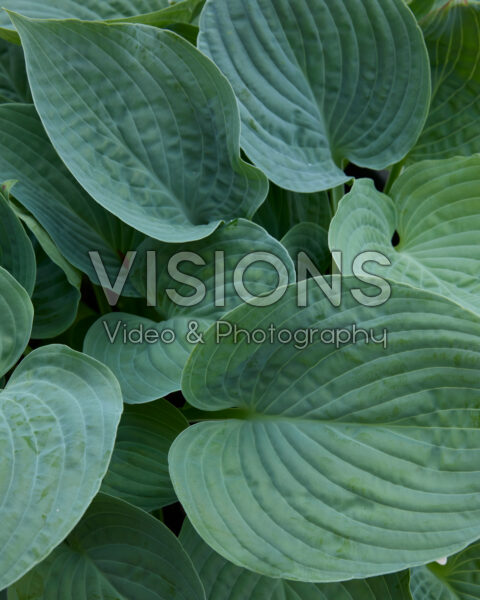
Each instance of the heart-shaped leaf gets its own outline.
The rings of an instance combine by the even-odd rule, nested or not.
[[[175,438],[187,427],[188,423],[182,413],[164,399],[145,405],[134,406],[126,405],[120,424],[112,459],[106,476],[102,484],[102,491],[110,495],[118,497],[142,509],[150,512],[171,504],[177,500],[170,478],[168,468],[168,451]]]
[[[189,404],[206,411],[223,410],[218,420],[200,423],[181,433],[170,449],[169,462],[174,489],[196,530],[211,547],[233,563],[270,577],[316,582],[342,581],[394,572],[452,554],[480,536],[480,428],[480,318],[438,295],[396,284],[389,301],[380,306],[363,306],[374,287],[345,279],[338,309],[312,281],[306,299],[298,286],[290,287],[281,301],[270,307],[241,306],[226,316],[232,331],[209,329],[203,346],[195,348],[184,370],[182,390]],[[239,334],[240,327],[251,335]],[[231,420],[224,416],[231,408]]]
[[[112,454],[116,432],[122,409],[121,393],[117,382],[109,370],[93,359],[62,346],[47,346],[30,353],[15,371],[0,395],[0,449],[2,457],[0,472],[0,497],[2,501],[0,512],[0,588],[9,586],[47,556],[75,526],[98,491]]]
[[[278,600],[411,600],[409,589],[409,576],[408,571],[371,579],[331,584],[317,584],[297,582],[269,578],[236,566],[228,562],[205,543],[195,531],[187,518],[180,533],[180,541],[192,560],[205,589],[207,600]]]
[[[266,196],[268,183],[263,174],[240,159],[239,150],[240,121],[235,96],[227,81],[210,61],[190,44],[171,32],[140,25],[112,25],[74,21],[38,21],[11,14],[12,19],[20,34],[26,55],[27,69],[36,107],[59,155],[83,187],[104,207],[125,222],[156,239],[172,242],[200,239],[212,233],[222,221],[235,217],[252,216]],[[83,60],[75,61],[80,52]]]
[[[48,257],[39,243],[35,241],[35,251],[37,262],[37,274],[35,287],[32,299],[35,313],[32,333],[32,337],[36,339],[46,339],[58,336],[72,325],[76,317],[80,300],[80,293],[79,286],[72,286],[69,281],[65,272]]]
[[[441,4],[445,5],[436,10],[428,17],[421,22],[430,57],[433,89],[431,109],[425,128],[417,144],[408,157],[412,162],[427,158],[438,159],[462,155],[469,155],[480,152],[480,5],[479,1],[448,2],[444,0]]]
[[[26,290],[30,296],[34,288],[36,277],[36,262],[34,250],[22,224],[16,215],[9,203],[9,194],[15,183],[16,182],[10,181],[0,185],[0,265],[10,272]]]
[[[30,338],[33,319],[33,307],[27,291],[4,269],[0,266],[0,377],[4,375],[19,359]]]
[[[44,561],[9,590],[9,600],[42,600],[63,597],[68,589],[68,600],[205,600],[205,595],[201,583],[187,555],[176,538],[163,524],[146,513],[118,499],[100,493],[78,525],[63,543]]]
[[[344,272],[350,272],[356,257],[363,252],[376,251],[387,257],[392,266],[379,266],[373,261],[366,270],[397,281],[439,293],[480,314],[480,247],[478,243],[478,231],[480,227],[480,156],[421,162],[407,169],[395,183],[391,191],[391,198],[377,191],[370,180],[357,180],[351,192],[342,199],[330,228],[329,241],[331,250],[341,251]],[[395,230],[399,236],[399,244],[395,247],[391,244]]]
[[[119,272],[126,252],[135,249],[145,237],[123,223],[96,203],[75,181],[52,147],[33,105],[0,105],[0,142],[2,149],[0,156],[0,171],[5,178],[19,180],[12,192],[17,200],[33,215],[46,230],[67,260],[90,277],[94,283],[98,283],[98,278],[89,256],[89,251],[98,251],[101,257],[110,281],[114,282]],[[136,295],[127,282],[123,295]],[[34,235],[38,236],[38,232],[33,228]],[[32,229],[31,222],[26,224]]]
[[[76,18],[90,21],[135,22],[161,27],[174,23],[184,22],[188,24],[200,9],[205,0],[181,0],[172,3],[168,0],[4,0],[2,7],[29,17],[49,19],[50,18],[61,19]],[[0,14],[0,37],[14,43],[20,43],[19,37],[6,13],[3,10]]]
[[[274,182],[284,188],[300,192],[324,190],[340,185],[349,179],[341,169],[344,158],[362,167],[382,169],[404,157],[417,141],[428,113],[430,97],[430,70],[424,40],[413,15],[403,0],[305,0],[294,5],[288,0],[208,0],[201,16],[198,47],[211,57],[230,80],[240,103],[242,120],[242,146],[253,161]]]
[[[448,558],[446,565],[435,563],[412,570],[410,586],[413,600],[480,600],[480,543],[476,542],[456,555]]]

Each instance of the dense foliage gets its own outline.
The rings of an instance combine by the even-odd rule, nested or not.
[[[10,600],[480,600],[480,1],[466,0],[5,0],[0,22],[0,591]]]

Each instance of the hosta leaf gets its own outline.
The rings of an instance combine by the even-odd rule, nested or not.
[[[469,155],[480,152],[480,2],[470,0],[461,2],[443,2],[445,6],[433,12],[422,23],[432,68],[433,90],[431,110],[424,130],[416,146],[410,155],[412,162],[427,158],[445,158],[458,155]]]
[[[127,223],[154,238],[169,242],[176,242],[199,239],[212,233],[224,219],[253,215],[267,194],[267,180],[261,172],[241,160],[239,153],[239,135],[240,123],[236,100],[229,84],[216,67],[190,44],[171,32],[141,25],[112,25],[74,21],[37,21],[11,14],[12,19],[20,34],[25,51],[30,82],[37,109],[58,153],[79,182],[101,205]]]
[[[0,102],[32,102],[26,73],[24,56],[22,49],[0,39]],[[0,20],[5,17],[1,14]]]
[[[286,235],[289,230],[296,225],[303,222],[312,222],[328,230],[332,216],[332,212],[327,193],[323,192],[307,194],[301,194],[289,191],[272,185],[267,198],[255,215],[253,220],[263,227],[272,235],[278,239]]]
[[[286,248],[257,224],[242,219],[238,219],[220,227],[214,234],[202,240],[186,244],[164,244],[148,238],[139,248],[139,253],[132,275],[134,282],[145,296],[147,292],[147,252],[155,252],[157,277],[156,298],[156,308],[163,318],[178,316],[199,317],[213,321],[241,303],[242,300],[234,281],[240,279],[240,271],[243,271],[241,261],[251,259],[251,264],[244,272],[242,280],[247,291],[254,297],[272,293],[276,290],[280,277],[277,268],[282,271],[281,277],[291,283],[295,281],[295,268]],[[194,286],[204,285],[203,294],[187,303],[188,298],[193,296]],[[173,261],[177,256],[179,260],[176,270]],[[186,281],[186,277],[194,278],[200,281]],[[180,260],[182,253],[189,253]]]
[[[10,181],[0,186],[0,265],[10,272],[31,296],[35,284],[36,274],[36,269],[35,254],[31,243],[21,223],[9,203],[9,194],[15,182]]]
[[[433,9],[435,5],[438,0],[406,0],[409,7],[418,19],[420,19],[429,13]]]
[[[0,495],[2,502],[0,513],[0,588],[8,586],[46,557],[69,533],[86,510],[99,488],[110,459],[122,406],[120,390],[117,382],[108,369],[93,359],[62,346],[46,346],[28,355],[14,373],[0,396],[1,415],[0,440],[2,460],[0,474]]]
[[[137,22],[161,27],[178,22],[184,22],[189,23],[203,4],[204,0],[181,0],[173,3],[168,0],[4,0],[3,7],[28,17],[50,19],[66,19],[73,18],[91,21],[99,21],[103,20],[125,22]],[[19,37],[6,13],[3,10],[0,14],[0,37],[15,43],[20,43]]]
[[[31,214],[18,202],[10,197],[10,204],[16,215],[28,229],[49,259],[63,271],[69,283],[74,287],[79,288],[81,284],[82,275],[78,270],[69,263],[61,253],[53,240],[49,234]]]
[[[131,404],[138,404],[150,402],[180,389],[180,381],[184,365],[195,345],[188,342],[187,336],[192,318],[178,317],[158,323],[146,318],[124,313],[115,312],[103,316],[92,325],[85,338],[83,351],[110,367],[121,385],[124,402]],[[199,333],[206,330],[211,322],[198,320]]]
[[[403,600],[411,600],[409,589],[409,576],[407,571],[387,576],[370,579],[331,584],[318,584],[297,582],[268,578],[229,563],[206,544],[197,534],[186,518],[180,536],[180,541],[191,558],[204,586],[207,600]]]
[[[435,563],[411,570],[411,589],[413,600],[480,600],[480,543],[476,542],[458,554],[449,558],[446,566]]]
[[[125,253],[136,248],[145,237],[124,224],[97,204],[74,180],[52,147],[33,105],[2,105],[0,109],[0,142],[2,149],[0,156],[0,173],[2,178],[19,180],[12,192],[17,200],[38,220],[70,263],[87,274],[94,283],[98,283],[98,279],[89,256],[89,251],[99,251],[110,279],[114,283],[120,269]],[[136,293],[127,283],[123,293],[128,296]]]
[[[0,376],[4,375],[16,362],[20,357],[30,338],[33,319],[33,308],[28,293],[6,270],[0,266]]]
[[[323,190],[343,184],[348,178],[340,168],[344,158],[362,167],[381,169],[400,160],[414,145],[423,127],[428,111],[430,96],[430,79],[428,58],[423,38],[413,15],[402,0],[306,0],[293,4],[287,0],[208,0],[201,15],[199,48],[211,56],[232,83],[240,104],[242,120],[242,146],[253,162],[265,172],[272,181],[284,188],[300,192]]]
[[[102,485],[102,492],[118,497],[147,511],[153,511],[177,501],[168,470],[168,451],[175,438],[187,427],[188,423],[179,410],[163,399],[146,405],[138,406],[126,406],[120,424],[112,460],[108,471]]]
[[[100,493],[78,525],[63,543],[42,563],[9,590],[9,600],[47,600],[63,597],[67,589],[69,600],[161,600],[203,600],[205,596],[201,583],[188,557],[176,538],[163,524],[146,513],[122,501]]]
[[[150,402],[180,389],[181,374],[186,360],[212,322],[243,301],[234,280],[241,279],[245,288],[244,297],[275,293],[280,279],[278,268],[287,283],[295,282],[295,269],[287,250],[258,225],[241,219],[222,226],[208,238],[188,244],[165,244],[148,238],[140,247],[132,275],[143,295],[148,296],[147,272],[154,273],[152,265],[148,264],[147,252],[154,253],[157,278],[154,302],[162,321],[157,323],[149,319],[122,313],[114,313],[100,318],[90,329],[85,339],[84,351],[109,366],[120,381],[125,402],[130,403]],[[237,267],[244,258],[252,255],[252,263],[239,278]],[[170,260],[187,252],[177,266],[177,273],[169,272]],[[143,329],[131,339],[123,337],[136,329]],[[165,338],[158,339],[156,332],[165,332]],[[264,260],[265,257],[276,264],[277,268]],[[150,342],[144,333],[150,330]],[[192,284],[198,287],[200,294],[193,288]],[[196,279],[188,282],[186,276]]]
[[[389,268],[371,263],[367,270],[394,280],[439,293],[480,314],[480,282],[478,276],[480,261],[480,248],[478,244],[478,229],[480,225],[480,155],[468,158],[457,158],[440,161],[426,161],[410,167],[396,182],[391,191],[391,198],[375,190],[370,180],[357,180],[351,192],[342,199],[329,231],[331,249],[342,251],[344,272],[351,269],[355,257],[363,252],[378,251],[391,261]],[[391,239],[396,230],[401,242],[394,248]]]
[[[191,426],[175,440],[168,458],[175,491],[196,530],[211,547],[231,562],[267,576],[316,582],[342,581],[397,571],[452,554],[480,536],[480,420],[480,318],[437,295],[396,284],[389,301],[378,307],[360,305],[350,292],[371,295],[373,288],[345,278],[340,308],[334,308],[320,288],[311,283],[307,308],[298,308],[297,286],[290,287],[281,302],[266,308],[241,306],[224,317],[233,326],[251,331],[275,329],[265,343],[249,343],[247,335],[218,337],[215,325],[206,335],[204,345],[195,348],[184,370],[182,392],[192,406],[207,411],[234,409],[231,420],[225,417]],[[284,329],[297,334],[294,342],[286,343]]]
[[[298,269],[299,262],[304,260],[304,255],[307,255],[309,261],[313,263],[321,273],[326,273],[331,265],[331,256],[328,244],[328,232],[322,227],[314,223],[304,222],[294,226],[281,240],[282,243],[288,251]]]
[[[38,339],[46,339],[56,337],[70,327],[76,318],[80,297],[79,288],[71,285],[64,271],[49,258],[37,241],[34,246],[37,260],[37,274],[34,292],[32,297],[35,313],[32,333],[32,337]]]

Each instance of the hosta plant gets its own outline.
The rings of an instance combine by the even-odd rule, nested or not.
[[[16,600],[480,600],[480,2],[470,0],[5,0],[0,26],[0,599]]]

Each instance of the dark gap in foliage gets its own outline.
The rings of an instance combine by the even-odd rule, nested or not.
[[[163,508],[163,516],[165,525],[176,535],[178,536],[180,532],[183,522],[185,518],[185,512],[181,504],[179,502]]]
[[[172,393],[167,396],[166,397],[166,401],[167,400],[176,407],[178,408],[182,408],[185,404],[185,399],[180,391]]]
[[[376,171],[356,166],[352,163],[349,163],[346,168],[345,171],[346,174],[356,179],[363,178],[368,178],[373,180],[375,186],[378,191],[383,191],[386,182],[388,177],[388,171]],[[346,185],[347,192],[349,192],[352,186]]]
[[[392,246],[394,247],[398,246],[400,242],[400,238],[398,233],[396,230],[392,238]]]

